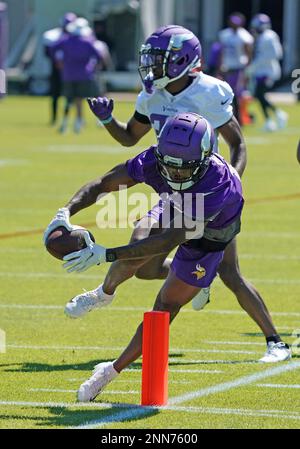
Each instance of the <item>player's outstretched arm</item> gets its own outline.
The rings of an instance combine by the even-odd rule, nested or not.
[[[113,262],[117,260],[127,260],[136,259],[168,253],[180,244],[185,242],[190,236],[191,229],[183,224],[181,228],[170,227],[164,230],[161,234],[150,236],[144,239],[125,246],[108,249],[91,241],[87,231],[85,235],[87,247],[80,251],[69,254],[64,257],[65,264],[62,266],[69,272],[82,272],[94,265],[98,265],[105,262]],[[197,234],[197,238],[201,237],[203,233],[203,227],[200,225],[201,230],[196,228],[192,232]]]
[[[298,143],[297,153],[297,157],[299,164],[300,162],[300,139]]]
[[[136,183],[129,175],[125,164],[124,163],[115,167],[98,179],[92,181],[80,188],[80,189],[65,206],[69,211],[71,216],[75,214],[79,211],[90,206],[96,202],[99,195],[103,195],[114,191],[118,191],[120,186],[127,186],[127,188],[134,186]]]
[[[135,119],[134,115],[127,123],[123,123],[115,119],[112,114],[114,105],[113,100],[105,97],[99,97],[97,98],[89,98],[87,99],[90,109],[105,127],[112,137],[123,146],[130,147],[136,144],[151,128],[151,124],[144,124]]]
[[[126,186],[128,188],[136,184],[136,181],[129,177],[125,164],[122,164],[117,166],[101,177],[83,186],[71,199],[66,206],[60,208],[45,230],[43,237],[44,244],[46,242],[48,237],[53,230],[60,226],[64,227],[68,230],[71,231],[76,229],[76,227],[70,223],[70,217],[82,209],[88,207],[96,202],[99,195],[108,193],[119,190],[119,186]]]
[[[218,128],[218,130],[228,145],[230,150],[230,162],[232,166],[236,169],[241,177],[246,167],[247,162],[247,158],[246,145],[242,133],[241,129],[238,122],[234,116],[233,116],[229,122],[222,126]]]

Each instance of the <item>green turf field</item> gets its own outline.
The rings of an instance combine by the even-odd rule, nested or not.
[[[296,160],[296,148],[299,137],[300,105],[283,106],[290,115],[289,128],[273,134],[260,133],[261,117],[257,111],[258,123],[245,130],[248,147],[248,165],[243,179],[246,204],[244,211],[242,232],[239,237],[240,264],[244,275],[257,286],[272,313],[276,326],[286,342],[295,346],[293,360],[277,365],[265,365],[255,362],[265,352],[265,340],[257,327],[240,308],[234,296],[216,279],[213,286],[211,303],[202,312],[194,312],[189,304],[184,308],[171,327],[169,375],[169,406],[165,409],[147,409],[140,407],[141,359],[122,373],[93,403],[86,405],[76,404],[76,389],[89,376],[95,363],[114,359],[127,344],[146,310],[150,310],[161,282],[132,279],[119,288],[117,297],[110,307],[95,311],[81,320],[71,320],[64,316],[63,307],[70,298],[85,289],[95,288],[105,276],[108,266],[96,267],[81,275],[64,274],[59,261],[47,254],[42,244],[42,231],[55,213],[81,185],[131,156],[154,141],[153,133],[135,148],[127,149],[118,146],[105,130],[97,128],[93,118],[87,111],[87,127],[81,135],[74,135],[72,131],[63,136],[46,126],[48,118],[48,99],[11,97],[0,103],[1,138],[0,143],[1,204],[0,257],[1,294],[0,299],[0,327],[6,334],[6,353],[0,353],[0,428],[65,428],[74,427],[167,429],[214,428],[300,428],[300,357],[297,353],[297,336],[300,332],[300,238],[299,224],[300,220],[300,167]],[[124,244],[130,236],[130,229],[97,229],[94,222],[100,206],[94,206],[74,217],[72,223],[87,224],[99,243],[110,246]],[[115,116],[125,120],[134,110],[133,103],[119,102],[116,94]],[[229,154],[222,143],[225,157]]]

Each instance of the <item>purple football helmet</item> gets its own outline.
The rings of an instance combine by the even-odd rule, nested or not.
[[[160,89],[164,89],[169,83],[178,79],[191,70],[200,67],[201,51],[201,46],[197,37],[189,30],[177,25],[170,25],[159,28],[151,35],[141,47],[139,54],[139,73],[147,92],[151,93],[153,87]]]
[[[155,153],[158,163],[158,168],[161,175],[167,182],[173,190],[178,191],[185,190],[191,187],[204,176],[209,166],[210,159],[215,143],[215,137],[214,130],[206,119],[194,113],[181,113],[168,119],[162,129],[158,139],[158,144]]]
[[[76,14],[75,14],[71,12],[66,12],[68,13],[65,13],[61,20],[61,26],[65,29],[67,26],[68,25],[76,20],[77,18]]]
[[[258,33],[260,33],[266,30],[271,28],[271,21],[270,17],[265,14],[258,14],[254,16],[251,21],[250,28],[257,32]]]

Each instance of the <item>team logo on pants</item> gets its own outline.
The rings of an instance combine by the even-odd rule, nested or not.
[[[192,272],[193,275],[194,273],[197,277],[197,280],[199,280],[203,278],[206,274],[206,271],[204,267],[203,266],[202,268],[200,264],[197,264],[196,267],[196,271]]]

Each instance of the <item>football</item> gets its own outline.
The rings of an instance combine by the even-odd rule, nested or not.
[[[58,259],[62,260],[64,256],[73,252],[78,251],[86,247],[86,243],[83,234],[85,230],[84,228],[80,228],[72,231],[68,231],[65,227],[57,227],[48,237],[46,243],[46,247],[48,252],[53,256]],[[88,231],[91,239],[95,242],[93,235]]]

